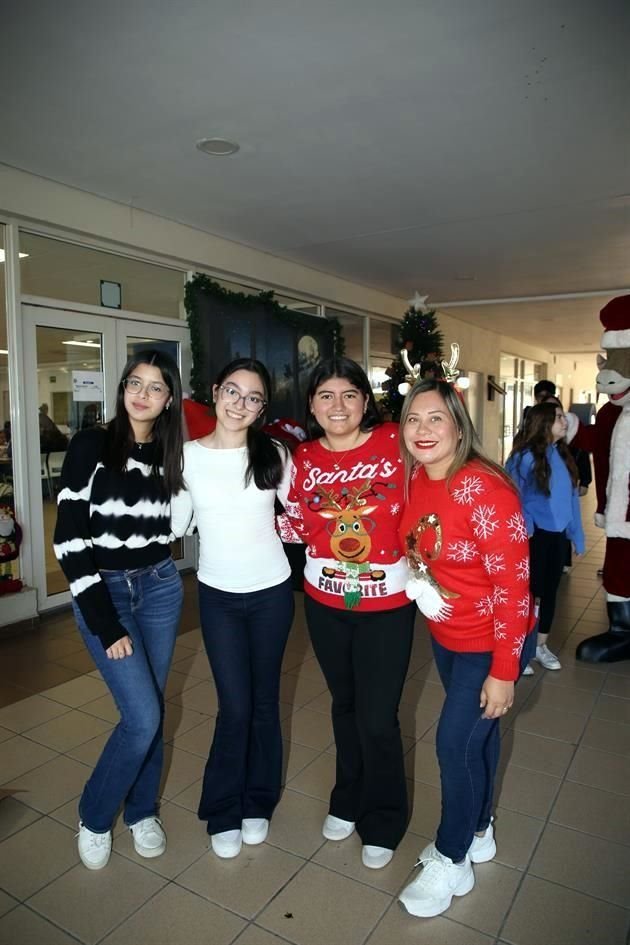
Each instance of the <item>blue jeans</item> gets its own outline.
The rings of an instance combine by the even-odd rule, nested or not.
[[[439,852],[457,862],[463,861],[475,833],[486,829],[490,822],[495,780],[500,750],[500,736],[499,719],[484,719],[479,703],[482,686],[489,673],[492,657],[491,652],[461,653],[448,650],[432,638],[435,663],[446,693],[437,731],[436,744],[442,786],[442,815],[435,844]]]
[[[79,806],[80,820],[91,830],[98,833],[110,830],[120,807],[124,804],[124,821],[129,825],[156,814],[163,761],[163,739],[162,728],[164,709],[163,693],[172,657],[183,601],[182,581],[171,558],[156,565],[136,570],[101,572],[120,620],[133,642],[133,654],[120,660],[109,659],[99,638],[89,631],[77,605],[73,602],[74,613],[83,639],[114,699],[120,714],[120,720],[110,737],[83,792]]]
[[[199,583],[199,597],[202,634],[217,690],[219,706],[213,741],[205,770],[198,814],[206,823],[209,835],[240,828],[243,818],[270,818],[280,796],[282,764],[282,744],[279,714],[279,687],[282,659],[294,613],[292,582],[290,578],[276,586],[248,593],[230,593]]]

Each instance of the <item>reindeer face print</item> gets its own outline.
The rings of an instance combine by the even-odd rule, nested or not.
[[[335,578],[340,577],[344,579],[344,601],[347,608],[356,607],[361,598],[361,581],[380,582],[385,580],[385,570],[372,568],[368,560],[372,545],[370,533],[376,525],[370,516],[377,508],[377,504],[367,505],[367,496],[384,500],[384,490],[389,485],[368,480],[361,485],[349,489],[344,486],[339,496],[332,490],[318,485],[308,507],[329,522],[330,546],[331,553],[338,563],[336,568],[323,567],[322,573],[325,578]]]
[[[338,512],[323,510],[320,513],[322,517],[331,519],[334,523],[334,530],[331,535],[330,548],[335,558],[341,561],[363,563],[368,559],[372,544],[369,532],[374,528],[374,521],[368,517],[377,507],[365,505],[359,509],[342,511]]]
[[[368,497],[384,500],[384,491],[390,485],[369,480],[360,485],[349,489],[344,487],[340,495],[336,495],[333,489],[318,486],[313,497],[308,503],[310,509],[329,521],[330,549],[333,557],[342,564],[355,565],[363,565],[362,571],[369,572],[372,579],[381,580],[384,575],[384,571],[371,572],[368,562],[372,546],[371,534],[376,524],[370,516],[377,508],[376,504],[367,505]]]

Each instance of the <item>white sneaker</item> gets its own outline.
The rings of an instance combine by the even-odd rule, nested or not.
[[[388,865],[392,859],[394,851],[388,848],[372,845],[363,845],[362,850],[362,861],[364,866],[371,869],[381,869]]]
[[[245,818],[242,822],[242,842],[248,845],[257,845],[263,843],[267,837],[269,829],[269,820],[261,818]]]
[[[352,822],[338,818],[331,814],[328,814],[324,822],[322,830],[323,836],[327,839],[336,841],[340,841],[349,837],[355,831],[355,822]]]
[[[530,664],[527,664],[524,669],[522,673],[522,676],[530,676],[535,675],[534,670]]]
[[[110,830],[104,833],[94,833],[80,822],[78,836],[78,850],[81,861],[89,870],[99,870],[105,867],[110,859],[112,844],[112,834]]]
[[[492,818],[483,836],[474,836],[468,851],[468,855],[472,863],[483,863],[488,862],[494,858],[496,854],[496,843],[494,837]]]
[[[554,654],[549,649],[545,643],[541,646],[537,646],[535,658],[545,669],[552,670],[559,670],[562,668],[560,662]]]
[[[166,836],[160,821],[157,817],[154,816],[143,819],[135,824],[130,825],[129,829],[132,835],[135,850],[138,855],[147,858],[152,858],[162,855],[166,850]]]
[[[242,845],[242,831],[238,829],[234,829],[214,834],[211,835],[211,846],[215,854],[221,858],[234,858],[240,853]]]
[[[453,896],[463,896],[473,889],[475,882],[474,874],[468,854],[461,864],[456,864],[450,859],[437,851],[434,844],[430,844],[421,855],[419,862],[423,867],[418,876],[400,893],[399,900],[410,914],[421,917],[433,917],[441,914],[449,908]],[[427,858],[422,854],[429,851]]]

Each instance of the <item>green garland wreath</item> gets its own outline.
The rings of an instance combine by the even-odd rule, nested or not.
[[[184,301],[190,333],[192,364],[190,379],[192,399],[203,403],[207,403],[207,374],[202,343],[199,312],[197,306],[197,301],[199,292],[220,302],[227,302],[244,310],[254,307],[260,308],[261,304],[282,323],[308,334],[316,323],[318,332],[324,331],[329,335],[335,357],[343,357],[345,345],[341,323],[337,318],[327,318],[325,324],[319,317],[289,309],[275,300],[273,290],[250,294],[228,290],[205,274],[198,273],[186,284]]]

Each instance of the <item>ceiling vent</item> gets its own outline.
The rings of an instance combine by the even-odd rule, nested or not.
[[[217,138],[203,138],[196,142],[197,149],[208,155],[215,156],[227,156],[238,152],[240,146],[236,143],[226,139],[215,137]]]

